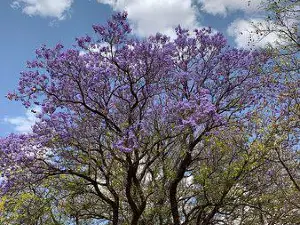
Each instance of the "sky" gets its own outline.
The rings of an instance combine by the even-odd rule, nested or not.
[[[160,32],[174,37],[174,28],[179,24],[183,27],[191,29],[209,26],[215,30],[223,33],[229,39],[229,44],[241,48],[257,47],[276,40],[275,36],[269,36],[263,41],[250,46],[247,43],[251,29],[251,22],[262,22],[262,12],[259,8],[260,0],[144,0],[0,0],[0,44],[1,48],[0,61],[0,136],[5,136],[12,132],[19,133],[25,133],[30,132],[31,126],[36,120],[33,114],[22,106],[20,102],[13,102],[6,99],[4,95],[17,88],[20,72],[25,69],[25,62],[35,58],[35,50],[44,44],[50,47],[60,43],[67,47],[72,47],[76,37],[93,34],[92,25],[104,23],[114,12],[126,10],[135,35],[143,37]]]

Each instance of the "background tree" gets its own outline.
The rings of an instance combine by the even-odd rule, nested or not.
[[[279,167],[277,170],[281,171],[281,176],[287,179],[294,188],[294,197],[295,201],[299,201],[299,187],[300,182],[299,145],[300,107],[299,97],[300,75],[299,56],[300,44],[299,21],[300,12],[299,11],[299,0],[292,1],[281,0],[279,1],[264,1],[262,5],[267,14],[266,21],[267,26],[263,28],[257,24],[255,27],[257,32],[261,34],[262,38],[270,34],[276,34],[278,41],[275,45],[268,46],[270,53],[272,53],[272,62],[268,71],[269,73],[273,74],[274,79],[269,82],[273,84],[273,90],[271,94],[276,96],[276,100],[272,102],[273,107],[270,120],[270,114],[269,112],[270,127],[266,136],[269,141],[265,144],[273,151],[272,161],[277,163]],[[287,196],[287,201],[293,201]],[[283,189],[279,185],[278,189]]]

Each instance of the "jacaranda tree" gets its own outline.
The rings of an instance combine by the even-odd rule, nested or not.
[[[27,63],[28,69],[21,73],[18,89],[6,97],[22,102],[26,108],[40,108],[32,111],[39,119],[30,134],[12,134],[0,140],[1,193],[2,199],[0,206],[2,224],[101,224],[150,224],[173,225],[186,224],[232,224],[236,221],[245,221],[239,224],[259,224],[262,220],[263,204],[276,205],[272,198],[265,200],[260,196],[265,185],[270,195],[274,190],[259,180],[268,169],[264,160],[269,153],[252,131],[255,127],[253,120],[263,102],[265,89],[270,85],[268,75],[262,72],[269,56],[263,51],[249,51],[229,47],[221,33],[213,33],[209,28],[197,29],[192,32],[177,26],[175,40],[161,34],[142,39],[133,36],[124,13],[117,13],[104,25],[94,25],[95,38],[87,36],[76,39],[76,47],[65,50],[60,43],[52,49],[44,46],[36,51],[36,59]]]

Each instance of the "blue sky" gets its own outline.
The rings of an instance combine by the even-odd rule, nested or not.
[[[230,44],[247,48],[247,40],[249,36],[246,31],[251,30],[250,21],[261,22],[260,13],[257,7],[261,0],[252,0],[249,6],[248,0],[0,0],[0,28],[1,32],[0,39],[2,55],[0,53],[0,136],[4,136],[12,132],[28,132],[32,123],[35,121],[34,116],[24,109],[20,103],[8,101],[5,97],[8,91],[14,90],[17,86],[20,71],[24,70],[26,61],[34,58],[35,49],[44,44],[52,46],[59,42],[70,48],[74,41],[75,37],[93,33],[91,26],[98,23],[104,23],[114,11],[127,10],[136,35],[145,36],[152,34],[158,31],[172,36],[174,27],[180,24],[184,27],[191,28],[209,26],[223,33],[229,38]],[[269,41],[277,37],[269,37]]]

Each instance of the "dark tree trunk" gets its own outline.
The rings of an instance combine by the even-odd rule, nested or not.
[[[118,225],[119,221],[119,217],[118,219],[119,215],[119,212],[118,205],[117,205],[113,207],[113,214],[112,225]]]
[[[180,217],[178,208],[177,195],[177,189],[179,182],[183,179],[185,171],[190,164],[192,160],[191,153],[189,152],[187,152],[183,160],[180,164],[177,170],[175,179],[171,182],[169,190],[169,196],[171,211],[173,219],[173,224],[176,225],[180,225]]]

